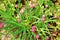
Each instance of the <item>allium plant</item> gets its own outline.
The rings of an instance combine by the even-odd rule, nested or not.
[[[18,0],[17,4],[16,2],[12,3],[10,1],[7,0],[5,0],[4,4],[5,3],[5,10],[0,9],[0,14],[1,15],[0,18],[3,18],[0,20],[1,23],[0,23],[0,28],[2,28],[2,30],[6,30],[7,32],[6,32],[7,34],[12,34],[13,35],[13,38],[11,38],[12,40],[18,39],[18,40],[51,40],[52,38],[51,30],[53,30],[55,28],[53,23],[56,22],[56,20],[60,18],[60,16],[55,16],[55,14],[54,13],[56,13],[56,9],[58,11],[58,9],[56,8],[55,4],[51,0],[37,0],[36,3],[31,3],[31,5],[29,5],[28,0],[25,1],[25,5],[22,4],[21,2],[21,0]],[[21,9],[24,6],[25,7],[24,10],[23,9]],[[23,10],[23,12],[20,11],[20,10]],[[36,4],[36,3],[38,3]],[[5,25],[5,26],[4,25]],[[4,26],[4,27],[3,26]],[[58,28],[58,27],[57,27]],[[51,29],[50,29],[51,28]],[[53,28],[53,29],[52,29]]]

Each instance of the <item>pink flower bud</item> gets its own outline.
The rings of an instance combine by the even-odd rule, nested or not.
[[[4,27],[4,23],[0,23],[0,28],[3,28]]]
[[[18,5],[16,3],[15,7],[18,8]]]
[[[43,15],[42,18],[42,22],[44,22],[46,18],[46,15]]]
[[[36,26],[32,26],[32,32],[35,32],[36,30]]]
[[[60,19],[60,16],[55,17],[58,19]]]
[[[47,36],[46,39],[47,40],[51,39]]]
[[[19,11],[22,13],[24,13],[24,9],[23,8]]]
[[[37,29],[32,29],[32,32],[35,32],[36,30]]]
[[[36,29],[36,26],[32,26],[32,29]]]
[[[38,3],[33,3],[35,4],[30,4],[30,8],[34,8],[34,7],[38,6]]]
[[[42,18],[42,22],[46,21],[45,20],[45,18]]]
[[[31,3],[30,8],[34,8],[35,6],[36,5],[32,4]]]
[[[22,20],[18,19],[18,23],[22,22],[20,21]]]
[[[45,5],[46,8],[48,8],[48,5]]]
[[[40,36],[38,35],[36,35],[36,37],[38,40]]]
[[[23,36],[25,33],[26,32],[23,32]]]
[[[52,25],[48,23],[48,27],[50,27]]]

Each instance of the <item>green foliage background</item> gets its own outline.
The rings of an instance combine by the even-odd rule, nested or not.
[[[55,27],[51,25],[51,28],[54,28],[52,29],[57,28],[60,30],[60,18],[58,21],[57,19],[53,20],[49,19],[47,16],[52,14],[55,9],[57,10],[56,15],[55,13],[54,18],[59,15],[60,15],[60,5],[55,5],[51,2],[53,1],[47,0],[44,2],[45,1],[43,0],[37,0],[37,1],[39,5],[40,6],[36,6],[35,9],[31,9],[29,6],[27,0],[26,3],[26,8],[23,14],[22,15],[19,11],[19,8],[21,8],[22,4],[21,5],[20,0],[17,1],[19,1],[18,6],[17,10],[16,8],[15,10],[15,5],[16,0],[0,0],[0,15],[3,15],[1,16],[0,17],[1,18],[3,18],[3,20],[0,20],[0,22],[3,22],[4,20],[5,26],[2,30],[5,29],[3,30],[7,30],[7,33],[5,34],[12,34],[15,36],[10,40],[15,40],[17,34],[19,34],[19,36],[18,40],[25,40],[23,39],[29,40],[36,40],[35,35],[36,37],[36,34],[32,32],[31,33],[31,28],[33,24],[37,26],[36,28],[38,32],[39,35],[41,36],[42,40],[46,40],[46,33],[45,35],[46,32],[50,35],[49,36],[53,37],[52,36],[49,31],[48,26],[47,27],[48,22],[52,22],[52,21],[57,23],[58,25]],[[17,12],[19,17],[22,21],[23,22],[19,23],[17,22],[18,18],[16,18],[16,16],[14,14],[14,10],[15,11]],[[46,14],[46,21],[43,23],[42,24],[41,18],[43,14]],[[49,8],[50,9],[47,9],[42,6],[43,4],[44,3],[44,5],[48,4]],[[22,35],[22,32],[24,32],[26,33],[25,35]],[[34,39],[32,39],[32,35],[34,35]],[[60,37],[57,37],[57,40],[59,40]],[[58,0],[59,4],[60,2],[59,0]],[[45,13],[43,12],[45,9]],[[13,14],[14,16],[13,18],[12,16]],[[26,32],[27,31],[28,32],[27,34]],[[32,20],[33,18],[33,22]],[[46,31],[44,31],[45,29]],[[47,1],[48,1],[48,2],[47,3]],[[49,10],[49,11],[48,12],[48,10]],[[29,15],[29,16],[28,17],[28,15]],[[38,16],[39,16],[39,17],[38,18]],[[37,21],[36,22],[36,20],[37,20]],[[32,24],[29,24],[30,23]],[[16,29],[15,30],[15,28],[16,28]],[[14,30],[16,31],[13,31]],[[30,38],[31,39],[29,39],[29,38]]]

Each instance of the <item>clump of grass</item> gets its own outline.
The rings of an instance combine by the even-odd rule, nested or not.
[[[55,33],[56,31],[55,28],[59,30],[60,28],[59,27],[57,27],[58,26],[56,22],[57,22],[57,20],[58,20],[59,23],[60,17],[56,16],[56,14],[58,12],[58,10],[56,6],[51,0],[47,0],[45,1],[45,0],[38,0],[38,1],[36,1],[36,3],[32,3],[29,5],[29,3],[28,3],[30,1],[26,0],[26,1],[24,1],[25,3],[24,5],[21,3],[22,0],[19,0],[17,2],[11,3],[10,1],[7,0],[5,0],[5,11],[0,9],[0,14],[1,15],[0,18],[3,18],[0,20],[0,22],[3,22],[4,23],[4,27],[2,28],[3,29],[7,31],[7,33],[6,34],[12,34],[14,37],[12,38],[12,40],[14,39],[15,40],[17,38],[18,40],[51,40],[53,36],[57,35],[57,33]],[[56,17],[58,17],[57,19]],[[59,20],[58,19],[59,19]],[[2,26],[1,26],[2,27]],[[53,30],[54,30],[54,31]],[[54,35],[55,34],[55,35]]]

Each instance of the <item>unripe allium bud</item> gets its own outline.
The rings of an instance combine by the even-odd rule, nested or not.
[[[35,32],[36,30],[36,26],[32,26],[32,32]]]
[[[21,19],[18,19],[18,23],[22,22],[21,21]]]
[[[46,8],[48,8],[48,5],[45,5]]]
[[[40,36],[38,35],[36,35],[36,39],[39,39]]]
[[[0,24],[0,28],[3,28],[4,27],[4,23],[1,22]]]

